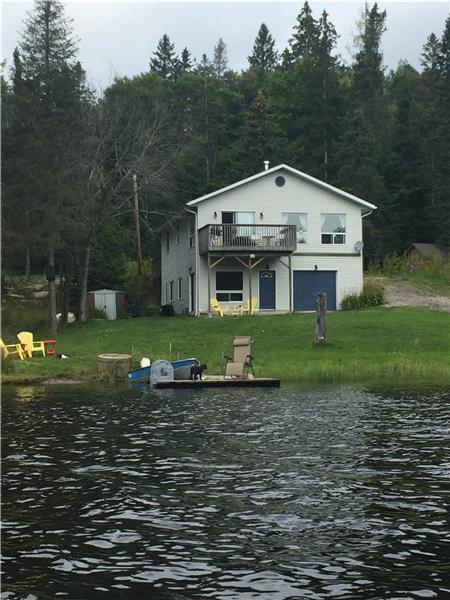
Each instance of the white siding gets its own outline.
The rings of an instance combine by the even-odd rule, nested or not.
[[[308,213],[308,243],[298,245],[298,251],[304,253],[344,253],[354,252],[354,244],[362,239],[361,207],[354,203],[285,171],[276,172],[204,201],[198,203],[198,225],[199,229],[207,224],[221,223],[221,211],[255,211],[255,224],[282,224],[282,212],[295,212]],[[321,213],[342,213],[346,215],[346,244],[336,245],[321,244]],[[275,178],[281,174],[286,178],[286,184],[280,188],[275,185]],[[216,211],[217,218],[213,219]],[[259,217],[263,212],[263,219]]]
[[[161,304],[173,304],[176,313],[180,314],[184,311],[189,310],[189,304],[190,284],[189,280],[191,272],[195,272],[195,246],[190,247],[189,243],[190,237],[190,226],[191,218],[187,216],[184,220],[179,222],[179,241],[177,241],[177,232],[176,228],[169,228],[169,252],[167,252],[166,243],[166,232],[164,231],[161,237]],[[170,281],[173,281],[173,301],[166,297],[166,283],[169,283],[169,296],[170,294]],[[182,298],[178,299],[178,279],[182,277]]]

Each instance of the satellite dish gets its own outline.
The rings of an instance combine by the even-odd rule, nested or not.
[[[364,246],[362,241],[357,241],[359,242],[356,242],[354,247],[356,252],[358,252],[360,255],[363,249],[363,245]]]

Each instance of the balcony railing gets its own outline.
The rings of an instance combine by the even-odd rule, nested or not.
[[[297,246],[295,225],[269,225],[237,224],[209,224],[199,230],[199,251],[201,255],[211,252],[257,253],[261,254],[268,253],[290,254],[295,251]]]

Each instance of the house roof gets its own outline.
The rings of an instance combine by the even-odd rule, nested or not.
[[[272,174],[277,171],[284,170],[304,180],[336,194],[361,206],[367,210],[363,211],[367,213],[377,208],[376,206],[362,199],[322,181],[304,173],[285,164],[281,164],[279,165],[263,171],[245,179],[241,180],[223,188],[195,199],[187,203],[187,206],[193,206],[201,202],[218,195],[265,176]]]
[[[449,259],[450,253],[450,249],[442,244],[428,243],[412,243],[405,252],[405,256],[413,249],[414,249],[423,255],[429,257],[438,256],[445,260]]]

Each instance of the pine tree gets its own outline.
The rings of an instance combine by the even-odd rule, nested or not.
[[[220,77],[225,73],[227,67],[228,61],[226,47],[226,45],[222,39],[223,38],[219,38],[218,42],[214,49],[214,56],[213,60],[214,70],[217,76]]]
[[[13,78],[18,110],[24,106],[23,90],[26,90],[26,111],[22,110],[22,153],[21,160],[26,162],[29,187],[25,187],[24,194],[33,197],[33,221],[39,223],[41,239],[45,239],[47,243],[48,269],[54,269],[56,252],[74,226],[73,220],[76,211],[72,203],[74,190],[79,172],[76,166],[76,157],[82,156],[81,146],[85,134],[82,126],[84,102],[88,95],[85,85],[85,75],[76,59],[77,49],[70,22],[65,16],[63,3],[59,0],[37,0],[33,11],[29,13],[20,45],[20,53],[15,53]],[[49,281],[49,297],[51,332],[56,332],[56,290],[54,281]]]
[[[250,66],[262,72],[273,70],[277,66],[278,60],[278,56],[275,47],[275,42],[266,25],[263,22],[261,25],[254,43],[252,55],[248,59]]]
[[[191,55],[186,46],[181,53],[181,58],[179,61],[179,66],[180,72],[184,73],[188,72],[192,70],[193,64],[191,59]]]
[[[306,0],[303,7],[297,18],[297,23],[294,27],[294,32],[292,37],[289,41],[289,45],[283,56],[284,66],[288,66],[298,60],[309,54],[314,54],[317,49],[319,32],[318,31],[318,24],[312,15],[312,10]]]
[[[178,61],[174,47],[174,44],[171,43],[168,35],[164,34],[162,38],[159,40],[157,50],[153,53],[155,57],[150,60],[150,70],[158,75],[163,79],[174,79],[178,71],[179,67]]]

